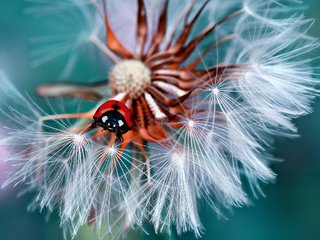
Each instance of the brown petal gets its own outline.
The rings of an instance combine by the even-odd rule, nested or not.
[[[92,100],[96,101],[100,100],[104,96],[107,91],[107,87],[108,85],[106,81],[102,81],[100,82],[89,84],[84,84],[68,82],[62,82],[46,84],[42,85],[37,88],[37,94],[44,97],[70,97],[83,98],[88,100]]]

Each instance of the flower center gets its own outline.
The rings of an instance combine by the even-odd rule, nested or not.
[[[127,93],[128,97],[134,99],[139,98],[143,94],[145,90],[151,83],[151,73],[150,69],[141,62],[136,60],[124,60],[115,65],[112,70],[110,74],[110,81],[112,90],[116,93]]]

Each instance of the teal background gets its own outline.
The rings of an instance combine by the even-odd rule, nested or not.
[[[228,220],[217,220],[214,214],[204,206],[201,210],[202,220],[205,230],[202,240],[287,240],[320,240],[320,127],[319,123],[320,117],[320,99],[314,105],[314,113],[295,121],[299,128],[300,138],[288,140],[277,139],[274,150],[274,155],[286,160],[271,166],[278,175],[276,183],[263,186],[266,197],[253,200],[252,206],[234,210],[232,214],[227,214]],[[37,68],[30,67],[30,38],[43,32],[51,22],[40,20],[24,13],[27,2],[20,0],[0,0],[0,69],[5,70],[9,77],[20,90],[32,93],[33,89],[41,82],[53,80],[59,76],[66,59],[62,57]],[[0,193],[0,240],[59,240],[63,238],[59,225],[59,220],[57,216],[51,216],[49,221],[45,221],[46,213],[31,213],[26,210],[28,204],[31,200],[32,195],[27,195],[17,199],[18,188],[13,191],[6,189]],[[100,66],[90,63],[90,59],[81,56],[72,80],[86,81],[87,79],[102,78],[105,73]],[[305,3],[309,6],[305,12],[307,17],[316,19],[310,31],[312,35],[320,37],[320,0],[306,0]],[[179,237],[158,236],[135,233],[127,239],[194,239],[193,234],[185,234]],[[91,230],[85,228],[80,233],[76,240],[94,240]]]

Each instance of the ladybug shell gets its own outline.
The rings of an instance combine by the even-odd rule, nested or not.
[[[113,111],[114,109],[114,105],[118,106],[118,107],[117,111],[123,116],[127,124],[131,129],[132,125],[132,122],[130,110],[128,108],[125,104],[119,101],[115,100],[108,100],[99,107],[93,117],[95,119],[97,119],[103,116],[103,114],[109,111]]]

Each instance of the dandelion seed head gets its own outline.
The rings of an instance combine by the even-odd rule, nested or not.
[[[215,87],[212,89],[212,91],[214,95],[218,95],[220,91],[219,88]]]
[[[73,140],[76,146],[80,146],[84,144],[86,141],[86,139],[84,135],[79,134],[75,134],[73,137]]]
[[[63,83],[44,85],[38,88],[38,93],[45,97],[67,97],[97,102],[94,108],[82,113],[82,105],[77,103],[70,112],[60,111],[49,105],[50,115],[33,100],[24,96],[0,73],[5,83],[0,90],[1,105],[0,114],[9,122],[8,137],[0,141],[0,146],[12,146],[17,152],[7,158],[11,161],[18,162],[21,167],[5,184],[25,182],[31,191],[35,189],[38,193],[33,206],[53,210],[58,209],[61,217],[61,226],[74,238],[81,225],[94,222],[98,232],[103,232],[101,237],[120,229],[143,229],[145,221],[152,223],[156,232],[170,231],[174,225],[178,233],[192,231],[200,237],[202,229],[197,206],[200,198],[204,198],[220,217],[224,208],[238,207],[248,204],[250,196],[243,185],[243,179],[247,178],[254,197],[262,193],[259,183],[274,181],[275,175],[269,166],[274,159],[266,151],[272,144],[273,136],[295,136],[297,131],[291,119],[311,112],[310,104],[316,94],[317,76],[312,72],[310,56],[319,45],[316,40],[306,34],[311,22],[291,14],[292,8],[284,1],[263,0],[207,1],[114,0],[92,1],[61,0],[56,3],[43,3],[44,11],[35,6],[31,11],[41,14],[73,10],[79,12],[81,22],[66,35],[44,38],[42,42],[52,43],[36,51],[38,58],[35,63],[40,64],[69,52],[71,57],[63,73],[64,79],[72,78],[72,70],[76,69],[76,60],[85,45],[89,45],[90,49],[103,54],[107,58],[108,80],[89,84]],[[97,120],[94,114],[102,105],[110,100],[122,102],[128,114],[120,108],[114,122],[104,113]],[[115,125],[124,126],[126,122],[124,116],[131,116],[132,127],[120,137]],[[115,132],[105,130],[103,124],[114,128]],[[30,0],[36,4],[40,1]]]
[[[116,150],[115,146],[110,146],[112,147],[108,147],[107,150],[110,155],[112,155],[116,154],[117,150]]]
[[[129,95],[129,97],[135,99],[139,97],[144,93],[146,88],[151,85],[151,72],[148,67],[145,66],[142,62],[135,60],[125,60],[120,62],[114,66],[110,74],[110,80],[111,88],[113,88],[116,93],[125,93]]]
[[[183,168],[185,165],[185,154],[181,151],[174,151],[172,154],[171,160],[173,161],[175,165],[176,165],[180,168]]]
[[[195,124],[193,120],[189,120],[188,123],[189,128],[193,129],[192,128],[196,125]]]

